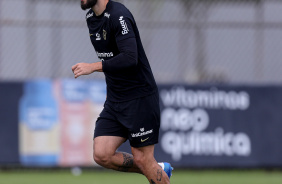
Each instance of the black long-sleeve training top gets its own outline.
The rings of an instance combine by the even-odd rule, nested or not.
[[[135,21],[130,11],[122,4],[110,0],[107,5],[105,11],[97,17],[91,8],[86,15],[86,19],[89,30],[90,38],[99,59],[101,59],[103,67],[103,71],[106,77],[107,89],[107,100],[115,102],[122,102],[150,95],[157,92],[157,86],[154,78],[140,38],[139,32]]]

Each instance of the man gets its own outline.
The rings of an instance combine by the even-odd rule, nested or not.
[[[97,120],[94,135],[94,142],[93,146],[94,152],[93,156],[96,163],[106,168],[113,169],[118,171],[139,173],[145,175],[151,184],[166,184],[170,183],[169,178],[171,175],[172,168],[169,163],[157,163],[154,157],[154,144],[158,144],[158,138],[160,123],[160,114],[158,90],[147,58],[145,54],[134,18],[128,9],[122,4],[109,0],[81,0],[81,7],[83,10],[90,9],[86,15],[86,19],[89,30],[90,38],[93,45],[98,56],[101,61],[94,63],[78,63],[72,67],[75,78],[95,72],[104,72],[106,77],[107,89],[107,98],[102,112]],[[133,156],[128,153],[117,152],[118,147],[127,140],[129,139]]]

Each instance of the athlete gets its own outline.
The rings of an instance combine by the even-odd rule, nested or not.
[[[81,8],[84,10],[90,9],[86,15],[86,20],[89,30],[90,38],[96,52],[100,61],[93,63],[79,63],[71,67],[75,78],[95,72],[104,72],[106,78],[107,88],[107,97],[104,108],[96,122],[96,127],[94,132],[93,155],[95,162],[106,168],[126,172],[133,172],[145,175],[151,184],[169,184],[172,168],[169,163],[157,163],[154,157],[154,145],[158,143],[158,139],[160,123],[160,115],[158,89],[155,81],[147,58],[142,45],[138,29],[135,21],[129,10],[122,4],[109,0],[81,0]],[[116,150],[128,139],[131,146],[132,154],[120,152]]]

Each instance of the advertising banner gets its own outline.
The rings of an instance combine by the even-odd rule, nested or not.
[[[55,99],[53,92],[52,81],[48,80],[41,80],[39,81],[29,81],[24,84],[24,93],[19,103],[19,136],[20,158],[21,164],[26,165],[30,165],[53,166],[57,165],[59,159],[60,147],[60,133],[59,116],[58,105]]]
[[[209,85],[205,86],[197,85],[159,85],[161,117],[161,123],[159,141],[155,148],[155,154],[157,161],[164,161],[169,162],[176,167],[244,167],[282,167],[282,115],[281,111],[282,103],[282,87],[276,86],[217,86]],[[66,80],[42,80],[28,81],[24,83],[0,83],[0,165],[21,164],[25,166],[95,166],[92,156],[93,150],[92,146],[93,132],[96,120],[102,110],[106,95],[106,84],[102,81]],[[119,150],[131,152],[128,142],[121,146]]]
[[[20,164],[27,166],[61,166],[65,167],[72,166],[94,166],[93,155],[93,134],[96,120],[103,107],[104,102],[106,98],[106,87],[105,82],[99,81],[91,81],[67,79],[54,81],[48,80],[40,80],[28,81],[23,84],[24,93],[18,103],[19,107],[19,121],[18,125],[19,129],[16,133],[17,135],[19,131],[19,156]]]
[[[95,125],[96,120],[103,108],[104,101],[106,100],[106,86],[104,82],[98,81],[67,80],[63,80],[57,83],[57,97],[60,108],[61,136],[61,145],[60,166],[94,166],[93,155],[93,137]]]
[[[174,166],[183,167],[255,167],[282,166],[282,145],[280,140],[282,139],[282,115],[281,111],[282,103],[282,87],[249,87],[227,86],[217,86],[159,85],[161,113],[160,141],[156,150],[156,154],[160,160],[171,162]]]
[[[19,152],[18,143],[19,139],[18,134],[18,124],[19,120],[18,117],[19,111],[18,104],[21,97],[23,93],[23,84],[17,82],[9,83],[5,83],[1,82],[0,85],[0,165],[13,165],[19,163]]]

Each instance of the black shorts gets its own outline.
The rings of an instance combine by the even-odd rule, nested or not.
[[[101,136],[114,136],[123,137],[129,140],[131,147],[142,147],[157,144],[158,140],[160,124],[160,116],[159,97],[157,92],[155,94],[125,102],[113,102],[107,101],[105,102],[103,111],[100,113],[100,117],[97,119],[96,126],[94,133],[94,138]]]

